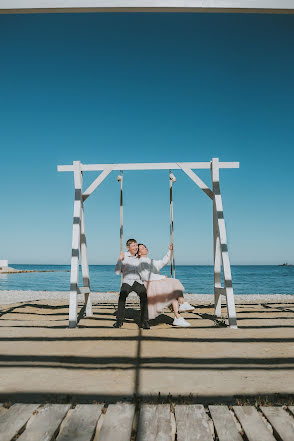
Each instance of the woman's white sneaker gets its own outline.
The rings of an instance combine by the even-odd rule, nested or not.
[[[179,306],[179,312],[190,312],[194,310],[195,308],[187,302],[185,302]]]
[[[190,327],[191,325],[190,323],[186,321],[183,317],[178,317],[180,318],[175,318],[173,322],[173,326],[182,327]]]

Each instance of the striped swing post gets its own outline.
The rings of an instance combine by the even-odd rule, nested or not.
[[[121,169],[120,174],[117,178],[117,181],[120,182],[120,254],[123,250],[123,172]],[[121,275],[121,284],[123,277],[121,273]]]

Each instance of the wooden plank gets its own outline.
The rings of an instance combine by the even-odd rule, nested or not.
[[[74,161],[74,181],[75,191],[74,208],[73,219],[72,242],[71,272],[70,275],[70,290],[69,313],[69,327],[73,328],[77,326],[77,296],[78,288],[79,268],[80,246],[81,220],[82,192],[82,174],[80,168],[80,161]]]
[[[222,199],[220,191],[219,180],[219,162],[218,158],[212,158],[211,169],[213,188],[214,198],[213,202],[216,213],[217,227],[217,231],[220,242],[222,264],[223,266],[224,286],[225,290],[229,324],[231,328],[237,328],[236,313],[233,288],[232,285],[232,279],[230,262],[229,258],[227,241],[226,230],[223,211]]]
[[[21,429],[27,422],[32,415],[35,410],[39,407],[39,404],[22,404],[18,403],[11,406],[5,413],[0,416],[0,441],[10,441]]]
[[[179,163],[173,162],[175,163],[144,163],[122,164],[81,164],[81,171],[95,171],[104,170],[110,168],[113,170],[161,170],[176,169],[180,169],[184,167],[192,169],[210,169],[211,163],[209,162],[193,162]],[[219,168],[239,168],[239,162],[219,162]],[[74,171],[74,165],[58,165],[56,169],[60,172],[65,172]]]
[[[197,174],[190,169],[183,166],[179,163],[179,164],[182,169],[190,178],[200,189],[212,199],[213,199],[213,193],[209,187],[199,178]]]
[[[95,190],[104,180],[111,172],[113,170],[110,168],[105,168],[101,173],[83,193],[83,200],[86,200]]]
[[[175,408],[175,415],[177,427],[177,441],[213,441],[212,435],[210,430],[207,416],[203,405],[177,405]]]
[[[170,405],[152,405],[144,404],[141,406],[140,413],[139,422],[137,434],[136,441],[152,441],[156,440],[165,441],[172,441],[172,431],[171,416]]]
[[[85,229],[85,223],[84,206],[82,201],[81,203],[81,228],[80,235],[81,233],[80,242],[81,262],[82,270],[83,284],[86,289],[85,294],[86,316],[88,317],[93,315],[92,308],[92,304],[90,292],[90,278],[88,261],[87,248],[86,236]]]
[[[294,441],[294,418],[289,415],[282,407],[266,407],[262,406],[261,409],[264,414],[271,424],[274,430],[283,441]]]
[[[215,289],[215,292],[220,295],[225,295],[225,289],[222,287],[218,288],[217,286]]]
[[[259,414],[255,407],[251,406],[233,406],[233,409],[249,441],[275,441],[274,437]]]
[[[120,403],[116,404],[111,404],[107,409],[99,435],[98,440],[101,441],[130,441],[135,410],[135,405],[126,403]]]
[[[30,424],[18,439],[18,441],[50,441],[58,429],[62,421],[70,407],[70,404],[48,404],[38,410],[38,414],[35,415]]]
[[[194,0],[98,0],[86,1],[70,0],[65,1],[59,0],[28,0],[1,0],[1,6],[0,13],[56,13],[60,12],[64,13],[83,12],[132,12],[167,12],[171,11],[176,12],[224,12],[229,13],[233,12],[242,13],[256,12],[264,13],[285,12],[289,13],[293,12],[293,0]]]
[[[214,424],[215,428],[219,441],[242,441],[242,437],[238,430],[235,422],[227,406],[222,406],[220,405],[214,406],[213,405],[208,407]]]
[[[222,317],[221,306],[221,295],[218,290],[224,289],[221,286],[221,254],[220,241],[218,233],[216,211],[214,201],[213,204],[213,239],[214,247],[213,252],[214,250],[214,300],[215,306],[214,304],[215,313],[216,317]]]
[[[97,422],[100,416],[103,405],[77,405],[70,416],[68,418],[62,430],[56,439],[56,441],[90,441],[93,439],[93,435],[96,429]]]

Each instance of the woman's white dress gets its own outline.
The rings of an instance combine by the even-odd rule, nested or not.
[[[164,267],[169,262],[171,255],[171,251],[169,250],[162,260],[154,260],[147,257],[142,257],[139,259],[140,263],[138,269],[141,278],[144,282],[147,290],[148,306],[148,313],[149,319],[154,319],[163,312],[164,308],[169,306],[174,300],[178,299],[178,297],[183,296],[184,288],[180,281],[178,279],[168,278],[160,274],[160,269]]]

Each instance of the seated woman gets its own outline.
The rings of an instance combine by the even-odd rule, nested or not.
[[[153,319],[163,312],[164,308],[171,305],[175,314],[175,318],[173,322],[173,326],[184,327],[192,326],[184,318],[180,316],[180,312],[191,311],[195,309],[187,302],[185,302],[183,296],[184,288],[180,281],[160,274],[160,269],[164,267],[169,262],[171,255],[172,245],[169,246],[169,250],[162,260],[153,260],[148,257],[148,248],[143,244],[138,244],[138,258],[140,259],[140,263],[138,267],[138,271],[142,280],[145,283],[147,291],[148,307],[148,311],[149,319]]]

